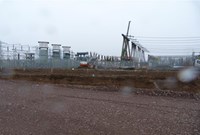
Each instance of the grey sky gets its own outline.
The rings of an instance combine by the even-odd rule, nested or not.
[[[200,0],[0,0],[0,40],[10,43],[17,43],[33,45],[37,45],[37,41],[40,40],[48,41],[51,43],[58,43],[64,45],[70,45],[75,52],[80,51],[94,51],[106,55],[121,55],[122,38],[121,34],[126,32],[128,21],[132,21],[130,30],[130,34],[135,36],[166,37],[191,37],[196,36],[200,37]],[[151,51],[155,52],[160,48],[171,48],[167,51],[171,53],[170,49],[180,47],[180,44],[176,45],[166,46],[158,44],[143,43],[142,45]],[[183,44],[181,47],[182,50],[188,54],[195,49],[200,52],[200,44],[193,45]]]

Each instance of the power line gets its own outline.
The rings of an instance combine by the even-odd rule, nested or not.
[[[183,55],[187,54],[188,55],[192,55],[192,52],[174,52],[169,54],[168,52],[153,52],[150,54],[159,54],[172,55],[177,55],[177,54],[181,55],[179,54]]]
[[[200,47],[200,44],[161,44],[147,43],[146,44],[144,43],[141,44],[145,47],[151,46],[155,47],[153,46],[157,47],[155,46],[164,47],[196,47],[194,48],[199,47]]]
[[[200,42],[200,38],[198,39],[146,39],[140,38],[134,39],[136,38],[129,38],[134,42],[140,41],[151,42]]]
[[[139,40],[152,41],[199,41],[200,39],[200,38],[188,39],[167,39],[153,38],[136,38],[138,39],[134,38],[129,38],[133,40],[141,39]]]
[[[200,48],[176,48],[178,49],[172,48],[147,48],[149,49],[160,50],[164,50],[162,49],[167,50],[196,50],[200,49]]]
[[[170,54],[171,53],[176,53],[177,52],[181,53],[188,52],[192,52],[190,53],[194,52],[194,50],[148,50],[152,53],[153,52],[165,52]],[[199,51],[200,50],[195,50],[195,51]]]
[[[161,51],[187,51],[196,50],[200,50],[200,49],[150,49],[148,50],[153,50],[158,51],[156,50]]]
[[[131,37],[142,38],[146,38],[151,39],[149,38],[156,39],[154,38],[161,39],[200,39],[200,36],[188,37],[156,37],[142,36],[128,36]]]
[[[200,43],[200,39],[198,40],[137,40],[136,43],[137,41],[142,42],[148,42],[153,43],[151,42],[160,43],[158,42],[163,43],[175,43],[173,42],[178,43]],[[134,42],[134,41],[133,40],[133,42]]]
[[[166,46],[170,45],[177,46],[175,45],[180,46],[180,45],[183,46],[200,46],[200,43],[160,43],[156,42],[156,43],[151,42],[153,43],[148,42],[144,43],[146,42],[139,42],[140,44],[145,45],[159,45],[164,46],[168,45]]]
[[[170,53],[167,51],[152,51],[149,53],[169,53],[167,54],[175,53],[173,54],[180,53],[178,54],[183,53],[188,53],[192,54],[193,51],[182,51],[176,52],[178,51],[170,52]]]
[[[158,45],[176,45],[174,46],[179,45],[185,46],[188,45],[193,45],[200,46],[200,43],[142,43],[141,41],[141,44],[146,45],[155,45],[153,44]]]

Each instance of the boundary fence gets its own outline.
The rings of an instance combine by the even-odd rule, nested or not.
[[[43,60],[39,59],[37,60],[0,60],[0,68],[19,69],[53,69],[51,68],[60,69],[65,69],[78,68],[80,65],[80,61],[72,59],[65,59],[67,60],[61,59],[53,59]],[[193,66],[192,62],[191,62],[186,65],[181,64],[177,65],[176,65],[169,63],[165,63],[143,62],[125,61],[96,61],[92,64],[98,69],[143,69],[168,70],[186,67],[189,66]]]

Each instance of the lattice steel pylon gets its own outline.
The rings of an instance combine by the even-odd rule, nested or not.
[[[127,34],[126,35],[122,34],[123,40],[122,48],[121,55],[121,60],[131,60],[131,52],[129,43],[130,39],[128,37],[130,25],[131,21],[129,21],[127,30]]]
[[[128,61],[143,62],[145,61],[145,52],[149,52],[148,50],[141,45],[140,44],[138,41],[134,41],[137,39],[132,39],[135,37],[130,35],[129,34],[130,25],[131,21],[129,21],[126,35],[122,34],[123,40],[121,55],[121,60],[124,61]],[[128,43],[131,41],[131,44]]]

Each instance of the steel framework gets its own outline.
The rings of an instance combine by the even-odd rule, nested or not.
[[[130,25],[131,21],[129,21],[126,35],[122,34],[123,40],[121,54],[121,60],[124,61],[130,61],[141,62],[145,62],[145,52],[148,52],[148,50],[141,45],[135,38],[134,40],[134,36],[129,35],[129,33]]]

